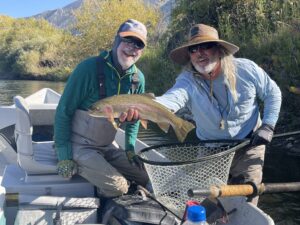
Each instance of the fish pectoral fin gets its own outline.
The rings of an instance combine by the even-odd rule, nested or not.
[[[157,123],[157,124],[160,128],[161,129],[166,133],[168,133],[168,132],[170,125],[169,123]]]
[[[149,121],[145,120],[140,119],[142,127],[145,129],[147,129],[148,122]]]
[[[115,129],[118,129],[119,127],[119,126],[115,121],[113,113],[113,108],[111,106],[107,106],[103,108],[105,109],[103,110],[106,116],[107,116],[107,120],[111,122]]]
[[[117,130],[119,128],[120,124],[116,123],[116,122],[113,117],[108,117],[107,120],[112,123],[113,127]]]

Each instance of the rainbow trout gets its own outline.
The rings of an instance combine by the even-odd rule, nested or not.
[[[107,117],[114,125],[117,128],[114,122],[114,118],[119,118],[122,112],[126,112],[130,107],[134,108],[138,110],[141,123],[144,128],[147,129],[147,121],[149,120],[156,123],[164,132],[168,132],[170,126],[172,126],[179,141],[182,142],[184,141],[188,133],[194,128],[193,124],[178,117],[171,112],[165,107],[159,103],[153,100],[155,98],[149,94],[125,94],[123,95],[117,95],[100,100],[93,104],[90,109],[89,112],[90,115],[96,117]]]

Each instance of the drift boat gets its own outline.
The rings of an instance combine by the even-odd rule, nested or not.
[[[102,208],[96,195],[94,186],[79,176],[75,176],[70,180],[60,177],[56,172],[56,165],[57,161],[52,141],[54,116],[56,108],[60,98],[60,94],[48,88],[45,88],[25,98],[17,95],[14,99],[14,106],[0,106],[0,178],[1,184],[0,191],[0,225],[21,224],[54,224],[57,216],[59,215],[64,224],[100,224],[98,215]],[[227,225],[273,225],[274,223],[271,217],[255,206],[247,202],[244,197],[228,197],[220,200],[226,212],[232,212],[228,217]],[[119,129],[116,136],[116,143],[122,147],[125,145],[125,135],[123,130]],[[150,146],[138,139],[136,145],[136,152]],[[64,209],[59,207],[64,204]],[[133,222],[132,224],[142,224]]]

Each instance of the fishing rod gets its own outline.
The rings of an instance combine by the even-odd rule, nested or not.
[[[214,185],[210,186],[210,188],[206,189],[189,189],[187,193],[189,197],[210,197],[215,198],[222,197],[241,196],[254,197],[258,195],[269,193],[295,192],[300,192],[300,182],[278,183],[267,183],[255,184],[251,182],[246,184],[234,185],[218,185],[220,186]]]

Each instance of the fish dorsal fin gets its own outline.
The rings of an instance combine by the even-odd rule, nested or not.
[[[142,93],[144,94],[140,94],[140,95],[153,99],[155,99],[155,94],[153,93]]]
[[[169,123],[157,123],[157,124],[160,128],[161,129],[166,133],[168,133],[168,132],[170,125]]]

